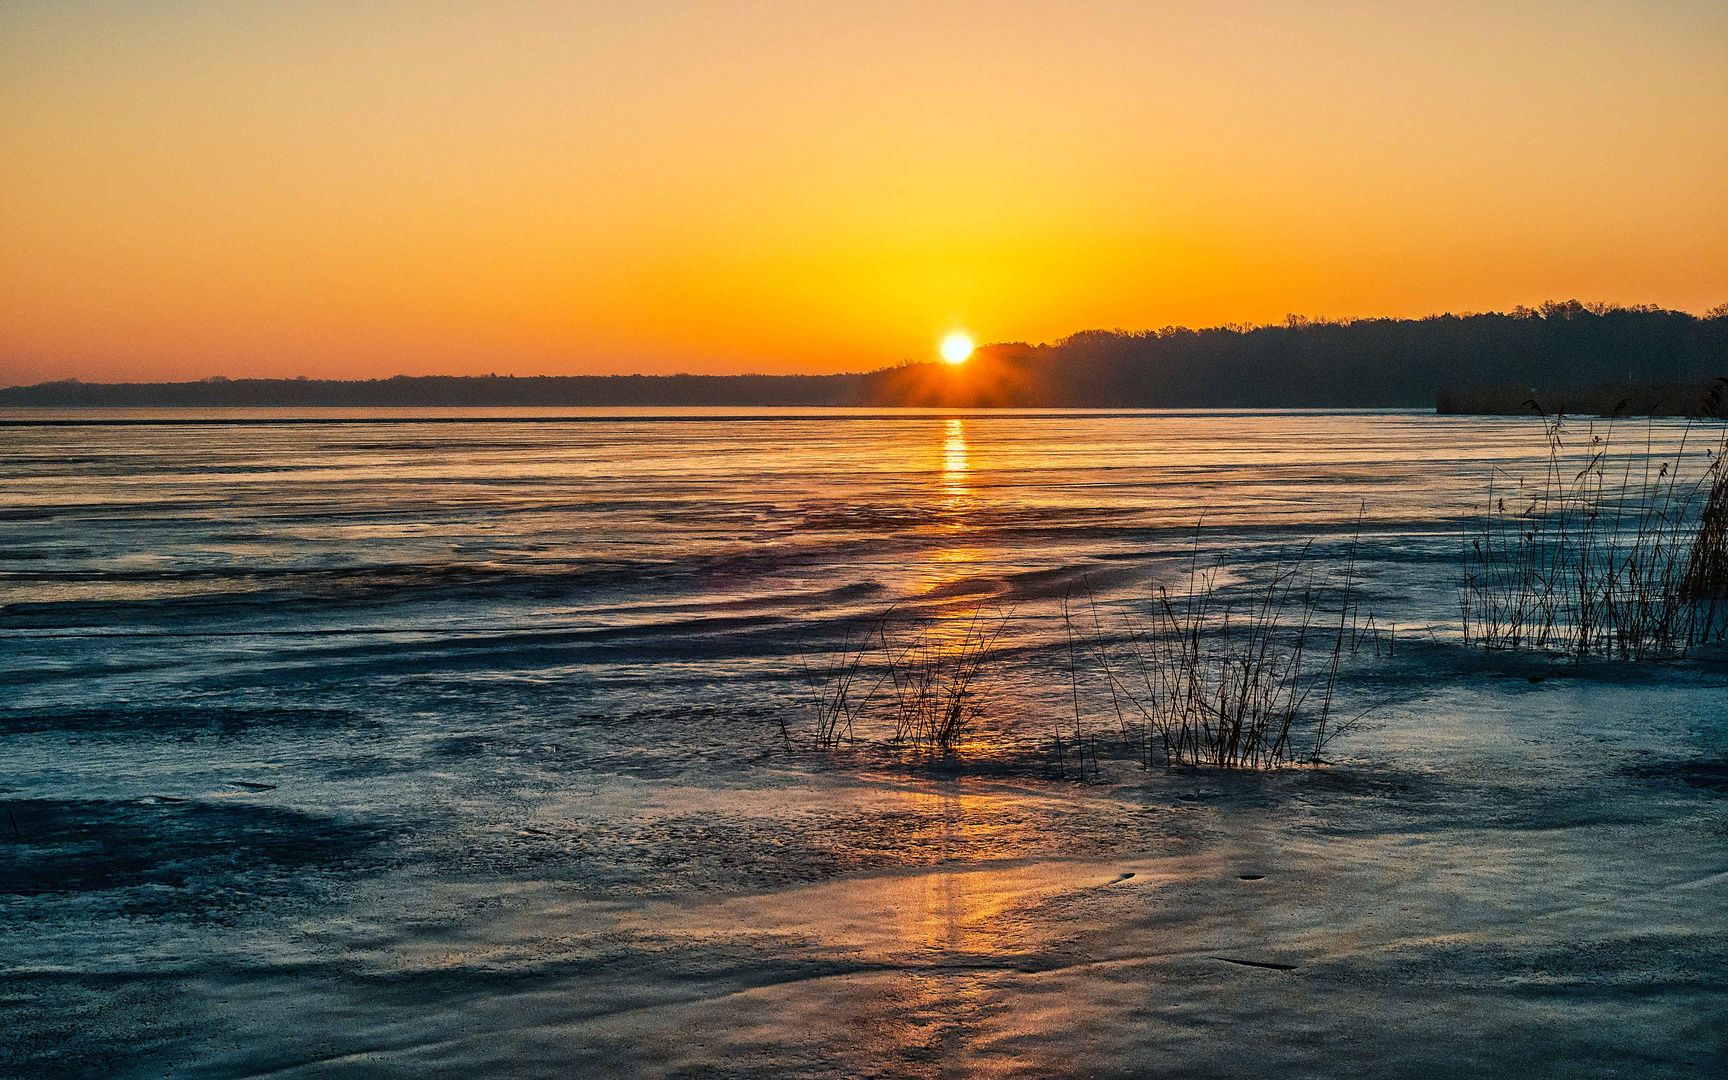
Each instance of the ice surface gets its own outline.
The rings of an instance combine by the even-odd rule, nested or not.
[[[1646,666],[1465,652],[1454,631],[1458,530],[1492,467],[1530,470],[1545,448],[1533,423],[1428,416],[1176,414],[511,424],[0,429],[0,800],[0,1073],[22,1077],[479,1076],[1709,1076],[1728,1067],[1728,667],[1710,655]],[[1107,744],[1095,783],[1057,776],[1048,731],[1070,705],[1056,601],[1080,587],[1122,619],[1182,573],[1196,538],[1242,576],[1311,536],[1325,559],[1343,553],[1364,500],[1360,571],[1378,622],[1399,627],[1399,651],[1350,663],[1340,700],[1373,711],[1324,766],[1256,775],[1141,767],[1108,747],[1115,715],[1089,690],[1085,719]],[[830,754],[782,743],[779,722],[809,723],[804,667],[892,604],[932,619],[963,615],[982,599],[1015,611],[1014,645],[980,688],[986,722],[958,758],[933,760],[866,742]]]

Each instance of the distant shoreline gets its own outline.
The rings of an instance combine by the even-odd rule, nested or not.
[[[1705,317],[1650,307],[1619,308],[1566,302],[1503,313],[1329,322],[1291,318],[1285,325],[1146,331],[1086,331],[1048,345],[1009,343],[984,346],[963,364],[913,363],[861,373],[825,375],[405,376],[374,380],[232,379],[152,383],[87,383],[69,380],[0,389],[0,408],[353,408],[848,407],[1189,409],[1194,408],[1435,408],[1442,413],[1515,414],[1534,398],[1542,410],[1590,411],[1685,415],[1702,387],[1728,372],[1728,308]]]
[[[65,416],[19,418],[0,415],[0,429],[49,427],[262,426],[385,424],[467,424],[748,423],[859,421],[903,422],[991,417],[1004,417],[1027,420],[1110,419],[1145,417],[1293,415],[1432,415],[1434,410],[1422,408],[1179,409],[1035,409],[1001,408],[959,409],[881,407],[812,412],[806,407],[787,407],[787,411],[678,413],[672,412],[622,412],[579,415],[549,413],[429,415],[410,405],[359,411],[359,415],[320,415],[304,413],[285,416],[230,415],[171,415],[135,417]],[[56,410],[44,407],[41,411],[84,412],[100,410]],[[403,415],[379,415],[386,410]]]

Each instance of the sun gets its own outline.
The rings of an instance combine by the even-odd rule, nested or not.
[[[944,338],[940,346],[940,352],[943,359],[946,363],[957,365],[966,361],[975,347],[970,337],[962,333],[953,333]]]

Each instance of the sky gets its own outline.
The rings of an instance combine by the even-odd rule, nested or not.
[[[596,0],[588,3],[0,2],[0,385],[73,377],[92,382],[227,377],[847,371],[934,358],[941,338],[959,329],[982,341],[1051,341],[1079,330],[1493,310],[1569,298],[1705,310],[1728,301],[1728,3],[1327,2],[805,3]]]

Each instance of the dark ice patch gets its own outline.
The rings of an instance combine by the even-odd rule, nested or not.
[[[354,726],[362,722],[358,714],[344,710],[272,707],[260,708],[217,707],[192,705],[151,707],[118,705],[109,707],[0,710],[0,735],[55,734],[120,738],[154,739],[214,734],[237,734],[255,728],[301,729]]]
[[[312,886],[305,872],[356,869],[373,861],[371,850],[387,836],[380,827],[269,807],[152,800],[16,800],[5,803],[9,816],[0,840],[6,871],[0,875],[0,895],[21,896],[118,892],[121,906],[134,913],[173,914],[241,906],[261,899],[306,893]]]
[[[1646,764],[1629,767],[1624,771],[1629,775],[1644,780],[1662,782],[1678,782],[1688,786],[1718,793],[1728,793],[1728,760],[1694,760],[1690,761],[1674,761]]]

